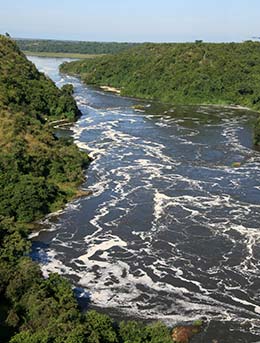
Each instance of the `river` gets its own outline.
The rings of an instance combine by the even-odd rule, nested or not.
[[[75,88],[75,98],[83,115],[71,129],[71,133],[80,148],[89,152],[94,159],[86,173],[87,178],[82,188],[93,191],[93,195],[73,201],[62,211],[48,217],[39,224],[39,230],[33,237],[33,256],[41,265],[44,273],[57,272],[69,278],[78,289],[85,290],[81,295],[89,295],[93,306],[121,317],[141,318],[147,320],[160,319],[170,325],[202,318],[208,323],[205,332],[199,338],[199,342],[211,342],[214,337],[221,342],[257,342],[260,335],[260,223],[260,153],[252,148],[252,114],[246,110],[204,106],[171,106],[125,98],[85,86],[76,78],[59,74],[58,67],[64,59],[29,57],[34,63],[60,86],[71,82]],[[138,103],[145,107],[145,111],[132,108]]]

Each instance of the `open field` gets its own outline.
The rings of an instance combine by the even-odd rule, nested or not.
[[[56,52],[39,52],[23,51],[24,54],[30,56],[48,57],[59,58],[66,58],[85,59],[89,59],[106,55],[104,54],[86,54],[74,53]]]

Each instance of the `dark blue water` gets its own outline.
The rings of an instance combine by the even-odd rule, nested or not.
[[[244,110],[201,106],[170,107],[143,101],[146,111],[137,111],[132,107],[139,101],[124,98],[84,86],[78,79],[60,75],[57,70],[61,59],[53,59],[32,57],[32,61],[58,84],[71,83],[75,86],[75,97],[83,115],[71,130],[79,147],[89,152],[95,159],[86,173],[87,179],[82,188],[93,190],[93,195],[73,202],[57,215],[51,216],[44,221],[42,229],[34,238],[34,254],[39,259],[44,273],[55,271],[70,278],[76,286],[86,289],[90,294],[93,305],[128,316],[163,320],[170,325],[206,317],[209,326],[199,342],[211,342],[213,337],[224,342],[256,342],[260,334],[260,281],[259,277],[260,239],[260,154],[252,148],[252,122],[253,114]]]

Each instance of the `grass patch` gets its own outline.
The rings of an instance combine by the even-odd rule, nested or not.
[[[24,54],[28,56],[48,57],[51,58],[66,58],[85,59],[89,59],[103,56],[106,54],[88,54],[74,53],[56,52],[39,52],[23,51]]]

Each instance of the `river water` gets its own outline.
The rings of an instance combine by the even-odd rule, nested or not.
[[[201,342],[211,342],[214,337],[221,342],[260,342],[260,223],[260,153],[252,148],[252,113],[243,110],[201,106],[168,106],[125,98],[85,86],[78,79],[58,74],[58,65],[65,60],[31,57],[34,63],[60,86],[71,82],[75,88],[75,97],[83,115],[71,130],[74,138],[80,148],[89,152],[95,158],[86,173],[87,179],[82,188],[92,190],[94,195],[74,201],[56,215],[50,216],[39,225],[40,231],[33,237],[33,256],[40,262],[44,273],[57,272],[69,278],[76,287],[81,287],[90,297],[92,305],[124,317],[162,320],[171,325],[203,318],[207,320],[207,329],[196,341]],[[143,104],[145,111],[136,110],[132,107],[137,104]]]

